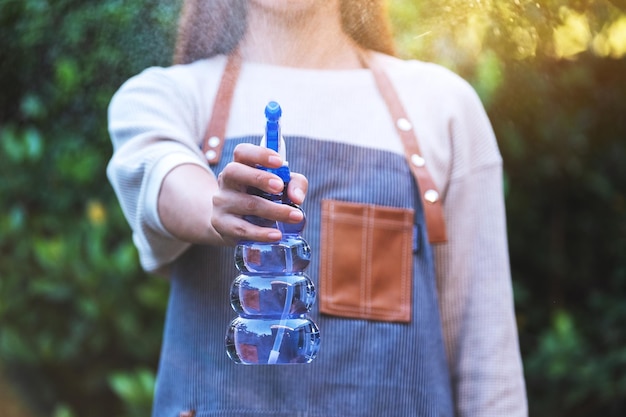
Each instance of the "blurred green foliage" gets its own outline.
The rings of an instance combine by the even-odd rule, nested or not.
[[[149,415],[167,294],[167,282],[141,272],[130,234],[104,172],[112,150],[106,129],[106,106],[120,83],[149,65],[169,65],[179,1],[0,0],[0,175],[0,361],[42,415],[61,417],[114,415],[132,417]],[[490,114],[505,162],[510,249],[519,327],[532,416],[622,416],[626,411],[626,302],[626,206],[626,33],[622,29],[626,11],[617,1],[583,0],[498,1],[494,0],[394,0],[389,2],[401,55],[437,62],[456,70],[476,87]]]
[[[0,361],[29,396],[28,401],[44,415],[72,416],[149,415],[151,388],[158,357],[168,283],[158,279],[149,279],[141,272],[129,231],[105,175],[105,167],[112,150],[106,127],[106,109],[111,96],[124,80],[150,65],[169,64],[179,2],[146,1],[0,0],[0,79],[3,87],[0,96],[0,291]]]
[[[626,319],[626,208],[626,125],[623,99],[626,95],[626,62],[585,55],[573,61],[520,64],[507,70],[507,89],[499,91],[491,109],[494,124],[500,137],[510,188],[507,201],[510,244],[523,351],[526,361],[527,381],[532,403],[539,415],[596,416],[618,416],[626,413],[626,332],[622,329]]]

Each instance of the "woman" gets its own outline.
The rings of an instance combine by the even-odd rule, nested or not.
[[[301,0],[185,1],[177,48],[177,66],[149,69],[128,81],[113,98],[109,114],[114,153],[107,172],[131,226],[144,269],[169,275],[171,291],[154,405],[154,416],[526,416],[526,400],[513,310],[501,181],[501,158],[487,117],[474,91],[460,78],[436,65],[392,58],[393,48],[382,1]],[[223,349],[223,334],[234,314],[228,304],[229,286],[235,276],[232,245],[239,240],[273,241],[281,237],[277,230],[255,226],[242,218],[250,214],[293,224],[302,220],[300,211],[287,205],[278,205],[245,193],[250,185],[272,194],[283,189],[278,177],[255,166],[280,167],[285,157],[257,145],[264,127],[263,109],[270,99],[281,103],[288,161],[294,171],[287,194],[308,213],[305,234],[313,252],[308,272],[320,292],[319,305],[310,313],[321,329],[322,343],[319,356],[312,364],[295,366],[239,366],[230,362]],[[409,253],[399,253],[395,242],[405,242],[410,237]],[[358,259],[344,258],[347,249],[356,246]]]

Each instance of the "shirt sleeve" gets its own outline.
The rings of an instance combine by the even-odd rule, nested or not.
[[[189,247],[189,243],[178,240],[166,230],[160,220],[157,210],[157,201],[163,179],[175,167],[184,164],[195,164],[211,172],[199,148],[200,135],[197,111],[192,98],[183,96],[190,89],[180,87],[172,73],[173,69],[151,68],[128,80],[114,96],[109,106],[109,131],[114,151],[107,168],[107,175],[119,200],[123,212],[132,230],[133,240],[138,250],[142,267],[149,272],[154,272],[168,265]]]
[[[460,84],[460,94],[455,94],[452,115],[448,123],[452,159],[443,202],[448,234],[448,243],[435,246],[435,254],[440,305],[445,340],[458,416],[463,417],[527,417],[527,402],[514,309],[512,285],[509,262],[502,175],[502,162],[493,131],[479,98],[468,84]]]

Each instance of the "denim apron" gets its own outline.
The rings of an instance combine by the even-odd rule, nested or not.
[[[310,315],[320,328],[321,342],[319,355],[310,365],[248,366],[233,364],[225,353],[224,336],[228,325],[235,315],[228,302],[231,282],[237,275],[233,259],[233,248],[194,245],[172,264],[170,295],[156,389],[153,417],[255,416],[344,417],[402,416],[453,417],[454,411],[449,371],[446,361],[439,310],[431,242],[441,236],[441,231],[428,226],[424,206],[439,202],[436,195],[425,200],[425,193],[434,189],[423,190],[423,181],[417,178],[414,169],[424,167],[410,150],[405,157],[397,153],[307,137],[287,136],[289,162],[293,169],[309,178],[309,188],[303,208],[307,216],[307,225],[303,234],[311,246],[312,258],[307,272],[316,286],[320,285],[319,277],[323,264],[322,230],[326,227],[322,207],[330,202],[358,204],[367,207],[387,207],[412,212],[412,242],[408,257],[410,267],[408,303],[410,307],[406,320],[376,319],[321,312],[317,302]],[[259,144],[261,137],[239,137],[225,139],[211,162],[215,173],[219,173],[232,158],[234,147],[243,142]],[[363,263],[381,258],[396,259],[400,255],[375,249]],[[344,239],[333,243],[337,246],[362,245],[359,241]]]

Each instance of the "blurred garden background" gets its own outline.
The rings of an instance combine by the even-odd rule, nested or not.
[[[0,417],[136,417],[149,415],[168,289],[166,281],[141,272],[130,234],[104,172],[112,150],[106,128],[106,108],[112,95],[121,83],[147,66],[170,64],[180,0],[0,0]],[[437,62],[456,71],[476,87],[491,117],[505,162],[505,187],[515,301],[532,417],[625,416],[626,408],[626,7],[624,0],[389,0],[399,55]]]

